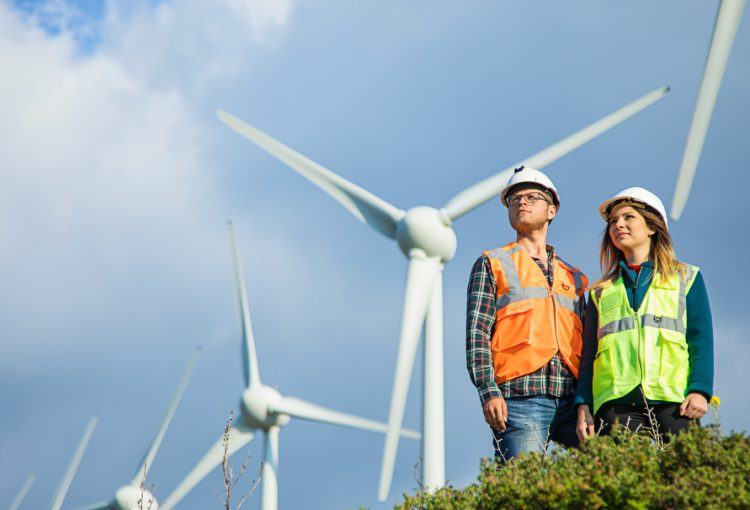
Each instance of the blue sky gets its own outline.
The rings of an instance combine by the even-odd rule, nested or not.
[[[0,3],[0,154],[0,262],[4,268],[0,345],[0,505],[8,505],[29,473],[38,473],[24,508],[46,508],[91,414],[101,418],[66,500],[67,509],[108,498],[134,474],[196,345],[204,351],[150,474],[157,496],[165,497],[218,436],[241,394],[240,333],[225,221],[234,220],[243,261],[263,381],[290,395],[374,419],[386,420],[395,364],[406,261],[394,243],[366,227],[321,191],[225,127],[214,115],[218,107],[231,112],[398,207],[441,206],[459,191],[530,155],[659,86],[670,84],[673,91],[657,104],[546,169],[561,191],[562,208],[548,238],[562,256],[593,277],[599,276],[597,246],[603,224],[595,209],[600,202],[627,186],[643,185],[661,196],[669,207],[711,36],[717,3],[697,1],[565,2],[372,2],[269,0],[187,1]],[[748,199],[750,43],[747,10],[731,55],[688,205],[680,220],[670,224],[679,258],[702,267],[711,299],[716,339],[716,393],[721,396],[723,430],[750,430],[743,375],[750,356],[742,282],[749,225],[743,204]],[[376,500],[383,440],[376,435],[294,420],[280,433],[280,508],[389,508],[416,485],[413,474],[420,445],[402,440],[390,499],[383,505]],[[470,267],[480,252],[513,239],[501,204],[493,200],[455,222],[459,251],[445,269],[446,475],[458,487],[472,481],[492,444],[464,363],[465,290]],[[184,500],[183,508],[220,508],[213,491],[222,487],[218,471]],[[404,425],[419,427],[420,364],[412,381]],[[261,457],[260,440],[250,445],[251,473]]]

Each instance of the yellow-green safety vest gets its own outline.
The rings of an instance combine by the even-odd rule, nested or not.
[[[599,287],[590,294],[598,313],[598,350],[594,361],[592,386],[595,414],[603,403],[625,396],[640,384],[646,399],[670,402],[681,402],[685,398],[690,370],[686,332],[687,328],[686,297],[698,272],[698,267],[687,265],[687,275],[683,278],[678,272],[665,279],[655,273],[638,311],[634,311],[630,306],[622,276],[609,286]]]

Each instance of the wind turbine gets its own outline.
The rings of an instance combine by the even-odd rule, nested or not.
[[[23,500],[27,494],[36,478],[36,475],[32,473],[27,478],[9,507],[8,510],[17,510]]]
[[[145,487],[147,476],[168,427],[185,390],[199,357],[200,347],[193,354],[183,374],[181,381],[156,434],[149,448],[143,458],[132,480],[117,490],[113,499],[109,502],[103,501],[82,507],[77,510],[140,510],[144,509],[159,510],[159,505],[154,495]]]
[[[59,510],[66,495],[70,485],[84,454],[98,421],[98,417],[94,416],[89,421],[82,437],[71,461],[56,492],[51,506],[51,510]]]
[[[261,471],[262,489],[261,498],[263,510],[276,510],[278,502],[278,482],[277,478],[279,437],[280,429],[289,422],[291,417],[371,431],[385,433],[388,429],[387,424],[328,409],[297,398],[284,396],[275,389],[261,382],[255,344],[251,325],[249,308],[243,275],[235,238],[233,225],[229,222],[229,228],[240,312],[242,333],[242,356],[245,387],[240,400],[240,415],[231,426],[226,447],[228,457],[251,441],[257,430],[263,431],[265,439],[263,464]],[[210,472],[218,466],[224,457],[224,440],[222,436],[210,449],[162,505],[160,510],[170,510]],[[398,432],[405,437],[418,439],[422,436],[417,431],[405,429]]]
[[[684,210],[700,157],[727,62],[742,15],[746,0],[721,0],[716,20],[711,44],[698,97],[692,119],[673,199],[670,215],[672,219],[677,220]]]
[[[397,448],[398,432],[401,427],[411,374],[423,323],[425,328],[423,399],[422,470],[423,486],[431,490],[445,485],[444,448],[442,294],[442,271],[445,263],[453,258],[458,243],[452,227],[453,221],[499,194],[514,169],[522,164],[536,168],[544,167],[655,102],[670,90],[663,86],[540,152],[456,194],[443,208],[420,206],[404,211],[332,172],[230,114],[219,109],[218,116],[222,121],[328,193],[357,218],[385,236],[395,240],[409,261],[398,352],[380,482],[379,499],[385,501],[390,487]]]

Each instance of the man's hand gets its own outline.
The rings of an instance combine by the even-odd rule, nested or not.
[[[502,432],[506,430],[507,410],[505,399],[499,396],[487,401],[483,406],[483,412],[485,420],[491,427]]]
[[[691,419],[700,419],[707,413],[707,399],[701,393],[689,393],[680,406],[680,416],[684,416]]]
[[[594,420],[591,413],[588,405],[583,404],[578,406],[578,414],[576,432],[580,441],[582,442],[587,439],[593,437],[595,434]]]

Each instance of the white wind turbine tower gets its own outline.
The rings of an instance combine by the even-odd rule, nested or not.
[[[78,510],[140,510],[144,509],[159,510],[159,504],[155,497],[146,487],[147,476],[168,427],[185,390],[199,357],[200,349],[199,347],[192,356],[183,374],[181,381],[156,434],[139,467],[131,481],[117,490],[113,500],[99,502],[79,508]]]
[[[457,245],[456,236],[451,226],[453,221],[496,196],[506,183],[514,168],[522,164],[541,169],[660,99],[670,89],[663,86],[572,135],[511,167],[468,188],[455,196],[442,208],[420,206],[404,211],[334,173],[226,112],[219,110],[218,115],[222,121],[328,193],[356,217],[382,234],[397,241],[400,248],[409,260],[398,353],[380,482],[379,498],[385,501],[390,487],[397,448],[398,432],[401,427],[411,374],[423,323],[425,328],[422,434],[422,478],[424,487],[433,490],[445,484],[444,451],[442,293],[442,272],[444,264],[453,258]]]
[[[684,210],[700,157],[725,69],[742,15],[746,0],[720,0],[720,4],[708,57],[685,148],[682,162],[676,186],[670,215],[672,219],[677,220]]]
[[[261,382],[255,344],[252,332],[248,302],[233,226],[229,222],[229,227],[242,327],[242,356],[245,387],[240,400],[240,415],[231,426],[226,455],[230,456],[254,438],[254,431],[262,430],[265,438],[263,463],[261,473],[262,488],[261,499],[261,510],[275,510],[278,505],[278,482],[277,478],[279,437],[280,429],[289,422],[291,417],[376,432],[385,433],[388,429],[387,424],[355,416],[319,406],[297,398],[284,396],[275,389]],[[162,504],[161,510],[170,510],[210,472],[222,462],[224,455],[223,437],[216,442],[175,490]],[[402,436],[417,439],[421,437],[418,431],[404,429],[399,432]]]

